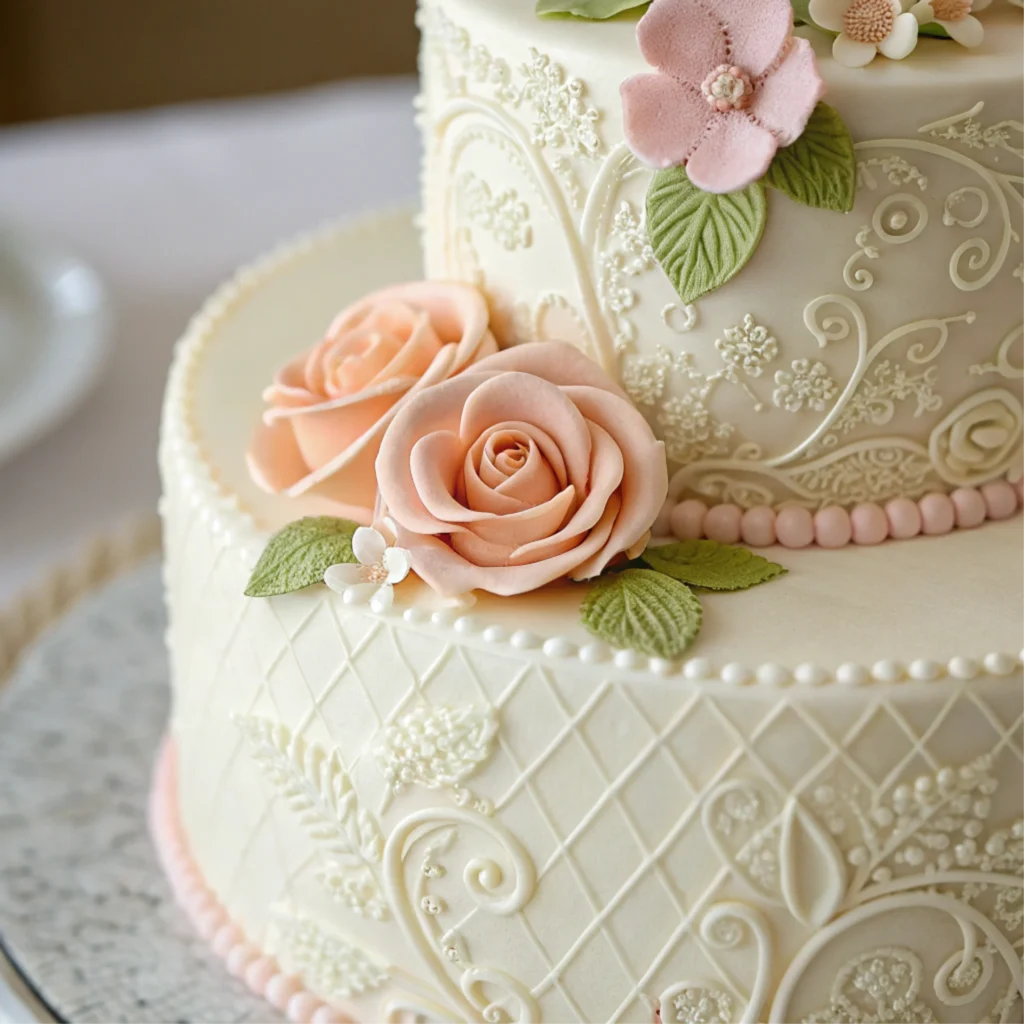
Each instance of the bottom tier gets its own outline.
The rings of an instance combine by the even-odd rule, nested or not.
[[[259,382],[353,295],[412,273],[405,221],[385,218],[299,247],[242,277],[197,320],[179,353],[165,409],[163,460],[177,779],[162,775],[180,825],[178,850],[189,850],[189,884],[220,917],[203,925],[274,998],[296,1016],[346,1014],[363,1021],[678,1021],[1020,1021],[1023,876],[1021,520],[865,549],[780,551],[790,574],[770,587],[706,598],[704,632],[685,662],[654,661],[597,644],[578,625],[579,592],[571,588],[452,609],[413,584],[381,615],[320,587],[258,602],[241,596],[268,531],[316,506],[257,497],[244,478],[245,429],[259,414]]]

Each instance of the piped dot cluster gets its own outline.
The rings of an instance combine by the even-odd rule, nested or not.
[[[177,784],[176,748],[169,737],[161,749],[155,771],[149,806],[149,825],[159,859],[178,902],[199,934],[223,961],[230,974],[243,980],[255,994],[265,999],[295,1024],[357,1024],[352,1019],[304,988],[300,978],[282,971],[275,957],[267,955],[247,940],[241,928],[231,920],[224,908],[208,887],[192,858],[181,830],[176,804]]]
[[[814,545],[831,550],[853,544],[872,547],[886,540],[945,535],[956,529],[974,529],[988,520],[1002,520],[1012,517],[1024,504],[1024,477],[1014,483],[1001,478],[976,488],[960,488],[949,494],[932,492],[915,501],[905,498],[894,499],[885,504],[861,503],[849,511],[839,506],[825,507],[814,513],[803,507],[787,506],[777,511],[765,505],[745,510],[734,504],[709,506],[697,499],[666,503],[655,525],[654,536],[682,539],[708,539],[728,544],[742,544],[756,548],[777,545],[796,550]]]

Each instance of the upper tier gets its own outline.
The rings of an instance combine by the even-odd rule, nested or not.
[[[770,189],[767,229],[753,260],[729,283],[692,305],[683,305],[647,243],[642,217],[650,175],[624,144],[619,86],[630,75],[649,70],[637,46],[635,20],[538,19],[534,0],[422,0],[425,247],[428,275],[468,279],[488,290],[505,340],[560,339],[575,341],[620,379],[668,446],[675,498],[688,494],[742,505],[797,503],[813,508],[977,485],[1016,470],[1021,450],[1021,323],[1022,41],[1019,10],[998,0],[983,14],[986,42],[974,52],[948,41],[924,39],[906,62],[879,59],[866,69],[846,69],[831,59],[827,35],[807,29],[829,88],[825,100],[842,114],[857,145],[858,189],[854,212],[846,215],[807,208]]]

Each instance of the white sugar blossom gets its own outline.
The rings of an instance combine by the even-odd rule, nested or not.
[[[921,0],[909,10],[922,25],[935,23],[942,27],[952,39],[966,47],[972,48],[980,45],[984,38],[984,27],[973,14],[987,6],[990,0]]]
[[[833,56],[840,63],[849,67],[859,67],[869,64],[879,52],[888,58],[897,60],[905,58],[915,49],[918,39],[919,21],[915,15],[905,10],[901,0],[810,0],[809,13],[811,20],[821,28],[838,33],[833,46]],[[953,3],[957,0],[938,0],[939,3]]]
[[[353,535],[352,546],[358,564],[336,564],[326,570],[324,581],[329,588],[342,595],[347,603],[357,604],[369,602],[374,612],[381,613],[393,604],[393,587],[408,576],[411,566],[411,557],[408,550],[390,545],[384,535],[375,528],[359,527]]]

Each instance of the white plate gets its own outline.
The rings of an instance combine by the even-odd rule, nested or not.
[[[108,347],[108,305],[101,281],[93,270],[55,244],[0,226],[0,463],[15,454],[68,416],[95,384]]]

